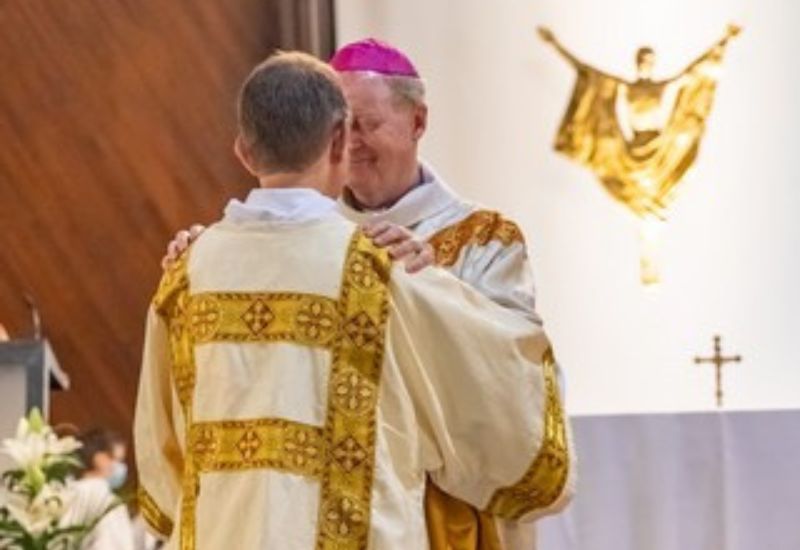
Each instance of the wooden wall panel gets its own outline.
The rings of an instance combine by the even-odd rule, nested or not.
[[[251,183],[237,164],[231,150],[235,127],[234,104],[237,87],[252,65],[282,44],[288,7],[278,0],[68,0],[5,0],[0,6],[0,318],[14,337],[27,336],[31,329],[23,293],[30,293],[39,303],[45,331],[74,384],[71,391],[53,397],[53,420],[85,427],[101,423],[127,433],[131,423],[146,308],[160,274],[159,258],[172,232],[193,222],[214,221],[230,196],[243,196]],[[294,8],[288,15],[294,29],[304,27]],[[330,34],[330,3],[326,0],[328,19],[323,25]],[[305,47],[296,40],[296,32],[290,47]]]

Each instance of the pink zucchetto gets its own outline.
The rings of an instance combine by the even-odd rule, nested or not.
[[[388,76],[397,76],[419,78],[419,74],[410,59],[398,49],[384,42],[371,38],[350,43],[337,50],[330,61],[330,65],[338,72],[347,72],[366,71],[373,72]]]

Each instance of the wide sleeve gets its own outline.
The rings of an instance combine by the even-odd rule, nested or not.
[[[515,311],[541,326],[542,321],[536,309],[535,286],[533,272],[528,255],[527,248],[524,242],[504,243],[498,240],[493,240],[484,245],[472,245],[465,248],[464,259],[459,278],[498,305]]]
[[[572,491],[574,464],[567,421],[561,407],[554,361],[547,338],[538,324],[494,303],[480,293],[440,270],[430,269],[411,277],[396,269],[393,274],[392,291],[393,306],[388,328],[398,362],[416,409],[422,436],[423,463],[437,485],[452,495],[502,518],[516,520],[531,520],[563,508]]]
[[[169,537],[173,528],[174,512],[177,508],[180,497],[183,454],[179,437],[182,418],[173,388],[170,347],[167,324],[153,306],[148,313],[143,357],[134,424],[134,436],[139,483],[138,497],[142,514],[149,528],[160,537]]]

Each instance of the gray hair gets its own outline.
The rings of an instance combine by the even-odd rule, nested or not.
[[[403,76],[382,76],[396,99],[410,104],[414,106],[424,105],[425,101],[425,93],[426,93],[424,81],[420,78]]]
[[[296,171],[305,169],[319,157],[327,146],[334,128],[347,117],[347,105],[339,81],[339,77],[331,67],[311,55],[299,52],[278,52],[256,66],[245,81],[240,91],[238,106],[238,120],[241,136],[251,150],[260,169]]]

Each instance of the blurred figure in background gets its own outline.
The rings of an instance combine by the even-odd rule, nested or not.
[[[77,453],[83,468],[74,484],[75,498],[64,520],[65,524],[75,524],[84,523],[110,509],[86,538],[81,546],[81,550],[135,550],[132,525],[127,508],[113,492],[124,486],[127,476],[127,467],[125,461],[127,449],[126,443],[120,436],[109,430],[103,429],[94,429],[78,436],[83,446]]]

